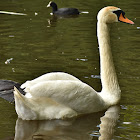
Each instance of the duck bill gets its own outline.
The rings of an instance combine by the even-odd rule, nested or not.
[[[134,24],[134,22],[123,16],[121,12],[120,18],[119,16],[119,21],[130,24]]]
[[[47,7],[50,7],[50,4],[48,4]]]
[[[51,0],[47,6],[48,7],[52,6],[50,5],[52,1]]]

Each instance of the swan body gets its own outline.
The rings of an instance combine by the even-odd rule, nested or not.
[[[124,16],[124,12],[119,8],[111,6],[103,8],[99,12],[97,18],[98,18],[97,29],[98,42],[99,44],[101,74],[102,90],[101,92],[97,92],[91,87],[85,83],[84,83],[77,78],[71,75],[66,73],[60,72],[49,73],[41,76],[31,81],[28,81],[21,85],[21,88],[23,88],[27,95],[23,95],[15,88],[14,94],[15,100],[15,105],[16,111],[19,117],[25,120],[37,120],[58,119],[62,119],[75,117],[79,115],[100,111],[106,109],[110,106],[114,105],[118,103],[121,97],[121,91],[119,87],[112,56],[110,45],[108,24],[119,21],[124,22],[131,24],[135,24]]]

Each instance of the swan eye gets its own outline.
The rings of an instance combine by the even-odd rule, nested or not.
[[[120,21],[119,18],[122,13],[122,15],[125,19],[126,17],[125,16],[125,12],[121,10],[116,10],[118,11],[113,11],[113,13],[115,13],[117,15],[118,19],[118,21]]]
[[[125,23],[132,24],[134,24],[134,22],[125,17],[125,12],[124,12],[121,10],[116,10],[118,11],[113,11],[113,13],[115,13],[117,15],[118,19],[118,21]]]

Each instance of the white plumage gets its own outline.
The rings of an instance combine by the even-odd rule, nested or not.
[[[99,11],[98,16],[97,33],[99,45],[100,57],[101,73],[102,91],[98,93],[91,87],[85,83],[84,83],[75,77],[71,75],[66,73],[60,72],[49,73],[41,76],[31,81],[25,82],[20,88],[25,88],[26,96],[22,95],[15,87],[14,96],[15,94],[15,105],[16,111],[19,117],[25,120],[37,120],[58,119],[62,119],[75,117],[79,115],[84,114],[100,111],[106,109],[110,106],[118,103],[120,99],[121,93],[118,82],[113,62],[112,55],[110,47],[109,33],[108,28],[108,23],[118,22],[118,16],[117,11],[120,12],[120,8],[110,6],[106,7]],[[131,23],[129,24],[134,24],[133,22],[124,18],[124,22]],[[120,19],[123,20],[123,18]]]

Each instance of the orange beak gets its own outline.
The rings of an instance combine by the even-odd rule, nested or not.
[[[121,12],[119,19],[119,21],[124,22],[130,24],[134,24],[134,22],[123,16]]]

